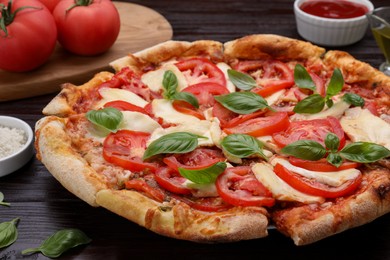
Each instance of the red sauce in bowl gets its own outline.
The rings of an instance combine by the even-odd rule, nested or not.
[[[304,2],[300,5],[300,9],[309,14],[320,17],[327,18],[338,19],[353,18],[365,15],[368,11],[368,8],[362,4],[357,3],[345,0],[311,0]]]

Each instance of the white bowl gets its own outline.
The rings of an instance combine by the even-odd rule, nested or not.
[[[357,42],[363,38],[368,28],[368,20],[365,15],[354,18],[338,19],[318,17],[307,13],[301,10],[300,7],[302,3],[309,0],[295,0],[294,5],[294,10],[297,26],[298,33],[305,39],[318,45],[331,47],[346,46]],[[354,3],[359,3],[364,5],[368,8],[368,12],[372,11],[374,8],[373,4],[367,0],[355,0]]]
[[[18,150],[16,152],[5,157],[0,157],[0,177],[7,175],[17,170],[26,164],[32,157],[34,153],[33,148],[33,141],[34,137],[33,132],[30,126],[24,121],[14,117],[6,116],[0,116],[0,126],[12,128],[17,128],[22,130],[25,132],[27,139],[26,143]]]

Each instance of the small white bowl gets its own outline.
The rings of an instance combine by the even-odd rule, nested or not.
[[[34,153],[33,148],[33,141],[34,137],[33,132],[30,126],[24,121],[14,117],[6,116],[0,116],[0,126],[12,128],[17,128],[22,130],[25,132],[27,140],[25,144],[16,152],[7,156],[0,158],[0,177],[7,175],[17,170],[26,164],[32,157]]]
[[[354,18],[338,19],[318,17],[307,13],[301,10],[300,7],[302,3],[309,0],[295,0],[294,5],[294,10],[297,26],[298,33],[305,39],[318,45],[326,47],[336,47],[349,45],[357,42],[363,38],[368,28],[368,20],[365,15]],[[354,3],[363,4],[368,8],[368,12],[372,11],[374,8],[373,4],[367,0],[355,0]]]

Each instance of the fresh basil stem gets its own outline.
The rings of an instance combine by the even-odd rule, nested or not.
[[[91,239],[83,232],[77,229],[65,229],[58,231],[46,239],[39,247],[26,249],[22,251],[22,255],[31,254],[40,252],[44,255],[51,258],[57,258],[66,251],[77,246],[90,243]]]
[[[151,157],[159,154],[168,153],[185,153],[193,151],[198,145],[198,138],[207,138],[205,137],[186,132],[178,132],[174,133],[168,134],[161,137],[149,144],[149,145],[145,151],[143,157],[143,161]]]
[[[253,137],[249,135],[243,134],[232,134],[225,137],[221,142],[221,146],[224,151],[229,154],[235,157],[242,158],[246,158],[255,155],[260,157],[266,160],[268,160],[262,149],[263,145],[260,141]]]
[[[18,232],[16,226],[19,220],[19,218],[16,218],[11,221],[7,222],[4,222],[0,224],[0,248],[3,248],[8,246],[14,243],[16,240],[18,236]]]
[[[226,108],[236,113],[241,114],[250,114],[264,108],[269,108],[267,101],[264,98],[257,94],[252,92],[234,92],[226,95],[215,96],[215,99]]]
[[[12,204],[5,202],[4,201],[4,195],[1,191],[0,194],[0,205],[5,206],[9,206]]]
[[[164,88],[163,97],[169,100],[180,100],[185,101],[189,103],[196,108],[200,107],[199,106],[199,103],[197,99],[192,93],[186,92],[178,92],[177,90],[178,84],[178,80],[176,76],[171,70],[168,70],[164,72],[163,80],[162,84]]]
[[[257,84],[255,80],[249,75],[235,70],[229,69],[228,68],[227,74],[228,72],[228,76],[231,82],[238,88],[245,91],[250,90],[255,87],[257,87]]]
[[[182,176],[191,181],[198,184],[207,184],[214,183],[217,177],[226,169],[227,165],[225,162],[218,162],[210,166],[202,169],[192,170],[181,168],[179,166],[179,172]]]
[[[103,128],[111,132],[115,132],[119,127],[123,119],[123,115],[122,112],[115,108],[109,107],[98,110],[91,110],[87,112],[86,116],[88,120],[94,124]]]

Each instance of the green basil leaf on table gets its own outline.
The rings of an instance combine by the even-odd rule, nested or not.
[[[269,107],[267,102],[264,98],[257,94],[252,92],[234,92],[229,94],[223,95],[215,96],[215,99],[226,108],[236,113],[241,114],[250,114],[264,108]]]
[[[10,206],[11,204],[7,202],[4,202],[4,195],[1,191],[0,194],[0,205],[5,206]]]
[[[329,98],[336,95],[341,92],[343,85],[344,87],[344,81],[343,76],[340,69],[336,68],[334,70],[329,83],[327,87],[326,96]]]
[[[116,132],[114,131],[118,130],[119,126],[123,119],[123,115],[122,112],[115,108],[109,107],[97,110],[91,110],[87,112],[86,116],[89,121],[96,125],[104,128],[111,132]]]
[[[179,172],[182,176],[191,181],[198,184],[205,184],[214,183],[217,177],[226,169],[227,165],[225,162],[218,162],[213,165],[202,169],[192,170],[181,168],[179,166]]]
[[[185,153],[193,151],[198,145],[198,138],[207,138],[205,137],[186,132],[174,132],[176,133],[171,133],[163,136],[155,140],[151,143],[149,145],[145,151],[143,158],[145,160],[153,156],[158,154],[169,153]]]
[[[314,94],[309,96],[297,103],[293,110],[296,113],[303,113],[314,114],[320,112],[324,108],[325,104],[325,99],[319,94]]]
[[[92,241],[85,233],[78,229],[64,229],[59,231],[58,231],[46,239],[39,247],[26,249],[22,251],[23,255],[36,253],[40,252],[44,255],[51,258],[56,258],[63,254],[66,251],[77,246],[87,244]]]
[[[343,97],[343,100],[349,104],[350,104],[357,107],[363,107],[365,103],[365,100],[360,96],[354,93],[345,93]]]
[[[281,149],[281,152],[287,155],[289,155],[302,159],[314,161],[319,160],[324,157],[326,153],[326,149],[319,143],[315,141],[309,140],[300,140],[287,145]]]
[[[229,68],[227,72],[230,80],[236,87],[242,90],[250,90],[255,87],[257,87],[257,84],[255,80],[249,75],[235,70],[230,69]]]
[[[383,146],[374,143],[364,142],[355,142],[345,146],[340,152],[341,156],[348,160],[363,163],[370,163],[390,156],[390,150]]]
[[[294,69],[294,81],[296,85],[300,88],[307,89],[309,89],[313,91],[316,91],[316,86],[310,75],[305,68],[305,67],[300,64],[296,64],[295,68]]]
[[[253,155],[257,155],[267,160],[268,159],[263,152],[263,145],[260,141],[253,137],[249,135],[243,134],[232,134],[225,137],[221,142],[221,146],[224,151],[233,156],[240,158],[245,158],[249,157]]]
[[[16,226],[19,220],[19,218],[16,218],[12,220],[12,221],[0,223],[0,248],[3,248],[8,246],[14,243],[16,240],[18,236],[17,226],[16,228]]]

